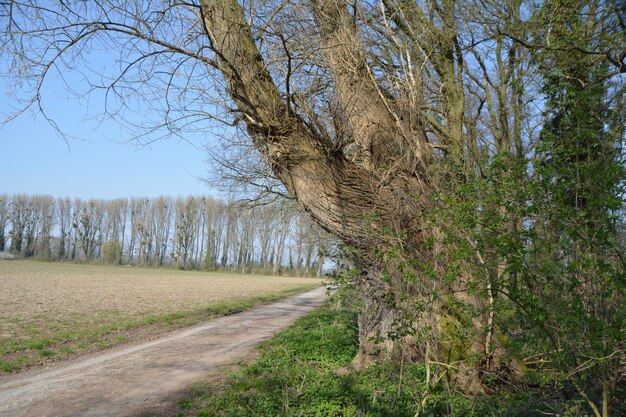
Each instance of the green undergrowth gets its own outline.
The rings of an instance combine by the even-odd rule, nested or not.
[[[0,372],[10,373],[19,371],[27,367],[39,365],[48,361],[67,358],[77,354],[99,350],[125,343],[139,340],[144,337],[157,335],[161,333],[196,324],[203,321],[244,311],[256,306],[267,303],[313,288],[315,286],[307,286],[266,295],[212,304],[205,308],[128,318],[121,314],[103,313],[101,317],[96,314],[92,317],[72,317],[57,323],[51,322],[45,323],[45,327],[32,327],[19,338],[0,338]]]
[[[500,391],[489,396],[473,397],[452,391],[443,381],[435,386],[427,387],[425,366],[416,364],[405,364],[402,368],[390,363],[371,366],[359,372],[349,366],[357,351],[357,331],[356,314],[333,299],[323,307],[301,318],[292,326],[260,346],[258,359],[250,363],[242,363],[240,367],[227,376],[215,378],[193,388],[190,396],[179,402],[178,417],[304,416],[311,417],[342,417],[371,416],[381,417],[452,416],[480,417],[485,416],[535,416],[548,415],[555,410],[554,405],[540,399],[537,393],[529,391]]]

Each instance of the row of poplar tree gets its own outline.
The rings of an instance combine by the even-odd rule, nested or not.
[[[277,202],[255,207],[236,202],[227,202],[209,197],[166,197],[148,198],[94,199],[86,200],[21,194],[12,196],[0,194],[0,251],[22,257],[64,261],[81,261],[150,266],[173,266],[186,269],[225,270],[279,274],[320,275],[328,245],[327,236],[304,215],[287,202]]]

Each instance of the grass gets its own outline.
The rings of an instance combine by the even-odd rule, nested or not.
[[[301,318],[292,326],[260,346],[258,359],[249,363],[242,363],[238,369],[225,377],[219,377],[194,387],[191,394],[179,402],[178,417],[240,417],[244,416],[365,417],[463,416],[467,417],[498,416],[533,416],[554,415],[555,410],[566,409],[565,404],[559,404],[535,391],[501,391],[488,395],[472,397],[453,391],[443,382],[430,387],[426,383],[426,371],[422,364],[405,364],[403,369],[390,363],[374,365],[364,370],[355,370],[350,366],[357,349],[356,314],[335,299],[323,307]],[[566,416],[584,415],[565,412]]]
[[[335,370],[349,364],[356,351],[355,315],[347,311],[333,311],[326,306],[298,320],[295,325],[260,346],[260,358],[252,364],[244,364],[228,378],[224,386],[209,384],[196,389],[195,398],[182,400],[180,415],[215,416],[258,416],[313,415],[317,412],[324,416],[347,415],[350,405],[338,398],[328,399],[329,394],[341,392],[342,377],[336,374]],[[337,410],[335,414],[331,413],[332,409]]]
[[[144,338],[213,318],[238,312],[320,285],[320,279],[263,276],[86,265],[24,261],[0,261],[0,348],[0,372],[15,372],[27,367]]]

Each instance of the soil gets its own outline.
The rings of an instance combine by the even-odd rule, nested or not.
[[[91,321],[100,324],[109,317],[143,317],[147,315],[193,310],[219,303],[251,296],[266,295],[294,288],[321,283],[321,278],[280,277],[213,272],[183,271],[167,269],[111,266],[105,265],[85,265],[55,262],[11,261],[2,260],[0,264],[0,301],[3,332],[11,332],[13,323],[37,325],[44,323]],[[20,336],[18,328],[18,334],[11,334],[10,337]]]
[[[181,330],[167,334],[157,339],[98,353],[72,361],[55,363],[43,369],[34,369],[15,375],[0,376],[0,417],[24,417],[115,416],[138,417],[168,415],[175,411],[176,401],[188,394],[193,383],[211,373],[236,364],[250,355],[257,344],[288,326],[296,319],[320,305],[326,298],[326,288],[320,288],[273,303],[254,308],[244,312],[212,320]]]

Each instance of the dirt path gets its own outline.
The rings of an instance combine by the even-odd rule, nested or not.
[[[64,364],[58,364],[45,369],[0,378],[0,417],[134,416],[152,415],[167,407],[194,382],[213,370],[236,363],[249,354],[258,343],[267,339],[290,324],[297,318],[317,307],[325,300],[326,289],[320,288],[271,304],[259,307],[237,314],[212,320],[180,331],[174,332],[156,340],[100,353],[91,357]]]

